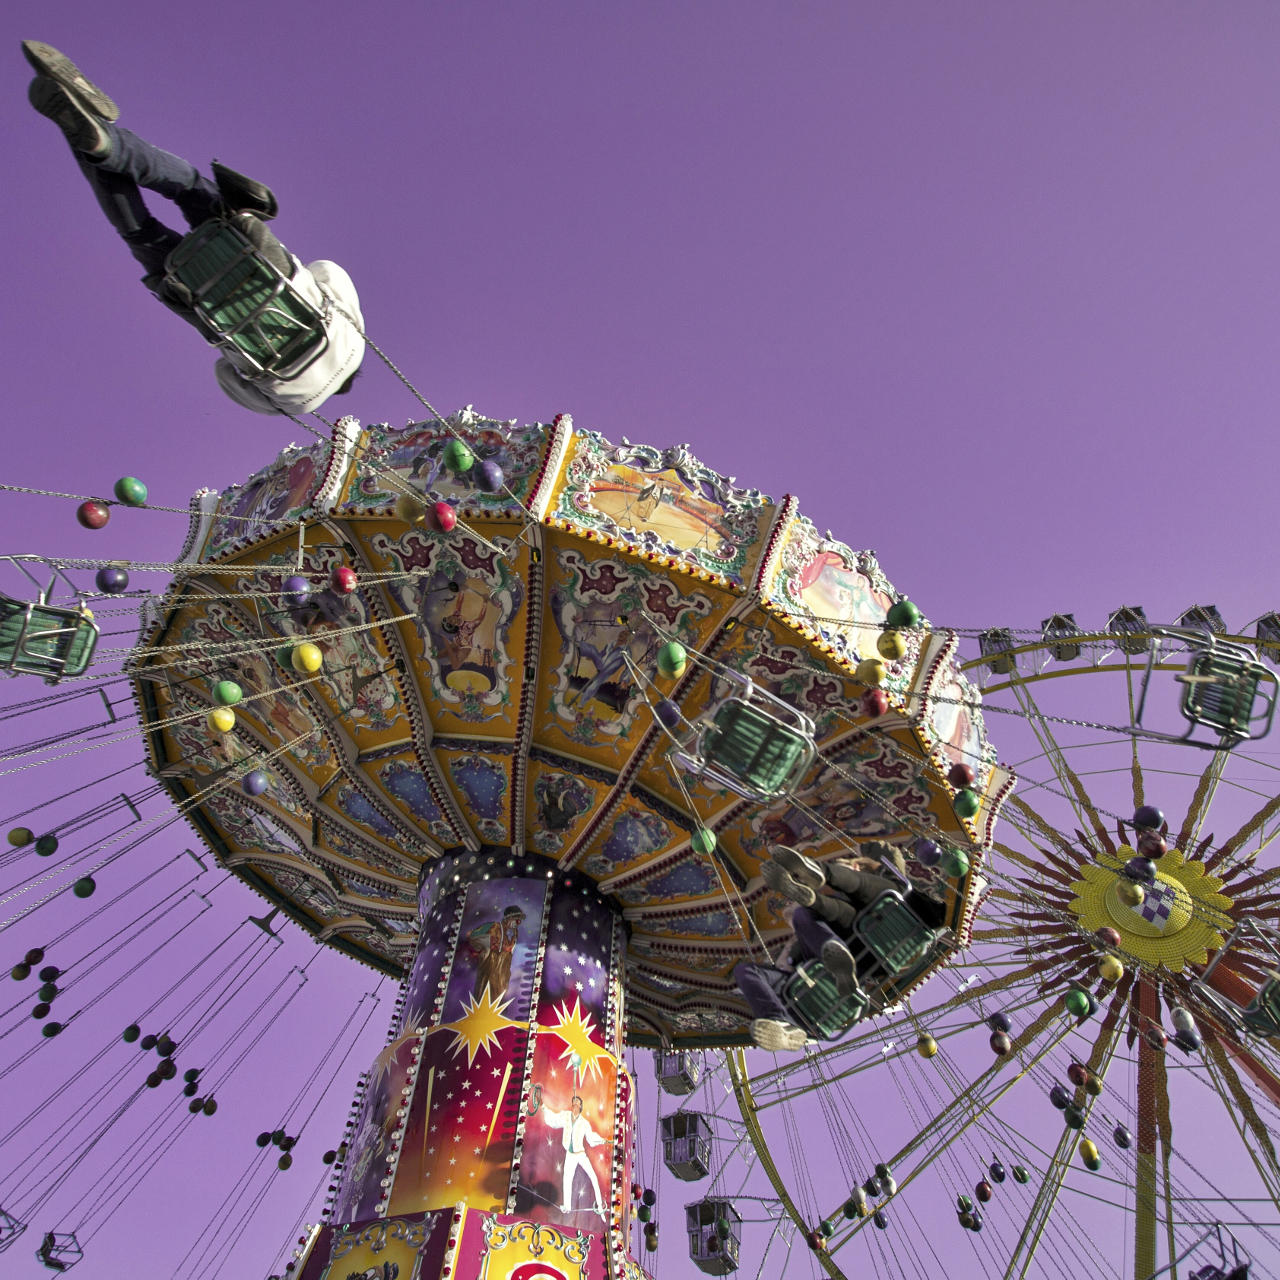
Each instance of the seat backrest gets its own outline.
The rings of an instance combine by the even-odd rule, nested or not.
[[[782,989],[781,998],[798,1022],[811,1034],[824,1039],[836,1039],[865,1014],[869,1006],[868,996],[860,990],[846,997],[839,993],[835,979],[816,958],[798,966]]]
[[[785,789],[798,763],[807,753],[810,744],[803,734],[783,723],[774,715],[741,699],[731,697],[718,707],[702,739],[701,750],[709,761],[762,793],[773,794]]]
[[[295,287],[264,246],[255,243],[236,222],[215,218],[196,227],[171,252],[166,263],[166,283],[191,297],[193,310],[215,336],[215,343],[227,351],[239,369],[248,366],[248,376],[286,379],[297,375],[322,354],[328,343],[323,316]]]
[[[43,676],[52,684],[64,676],[78,676],[87,669],[98,638],[98,626],[81,611],[45,605],[30,605],[0,595],[0,669]]]
[[[853,928],[854,935],[884,971],[891,976],[900,974],[920,959],[933,945],[937,936],[936,931],[924,925],[896,891],[885,891],[859,914]]]

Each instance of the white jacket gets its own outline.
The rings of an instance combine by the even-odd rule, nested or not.
[[[225,393],[242,406],[262,414],[292,413],[301,415],[317,409],[358,370],[364,357],[363,323],[357,292],[347,272],[334,262],[320,260],[305,266],[295,257],[294,287],[325,316],[328,347],[316,361],[291,380],[251,379],[241,374],[225,355],[215,363],[215,375]]]

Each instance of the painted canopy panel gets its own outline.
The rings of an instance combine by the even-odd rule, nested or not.
[[[747,1015],[731,984],[733,964],[789,937],[785,901],[762,883],[761,865],[778,842],[825,859],[877,838],[909,846],[923,831],[969,851],[971,872],[959,882],[913,862],[911,872],[961,926],[1008,777],[995,766],[975,692],[955,669],[950,641],[925,627],[905,633],[905,652],[886,662],[887,712],[867,712],[856,666],[875,651],[888,608],[899,598],[872,556],[818,534],[789,497],[776,501],[712,470],[683,448],[614,444],[568,420],[517,427],[464,411],[444,423],[366,429],[344,418],[330,444],[288,450],[244,485],[201,499],[204,513],[135,675],[154,766],[215,856],[317,937],[387,972],[401,972],[412,952],[416,882],[423,867],[446,851],[469,848],[495,860],[542,859],[594,881],[628,920],[628,1034],[640,1043],[741,1041]],[[816,754],[781,794],[760,800],[675,768],[675,739],[654,714],[659,701],[694,724],[740,692],[734,672],[813,722]],[[946,770],[959,759],[975,768],[982,805],[974,819],[957,818]],[[231,679],[243,689],[229,733],[207,726],[216,682]],[[477,461],[470,472],[449,469],[447,447],[463,438]],[[323,651],[319,671],[295,670],[294,648],[307,641]],[[658,652],[676,640],[689,655],[682,671],[662,667]],[[341,565],[356,571],[357,589],[344,593],[330,576]],[[714,857],[693,851],[700,829],[716,833]],[[458,523],[449,530],[429,511],[447,501]],[[305,602],[283,588],[294,574],[309,580]],[[262,772],[268,785],[251,795],[244,774]]]

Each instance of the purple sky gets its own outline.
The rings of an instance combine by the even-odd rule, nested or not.
[[[1170,619],[1192,603],[1216,603],[1235,628],[1276,605],[1274,407],[1280,402],[1280,11],[1273,4],[229,3],[198,10],[131,0],[125,6],[12,1],[1,68],[11,123],[1,134],[9,391],[3,482],[66,491],[104,493],[119,474],[141,476],[157,502],[182,507],[195,487],[233,482],[301,433],[240,410],[221,397],[211,354],[136,284],[140,273],[95,207],[56,130],[24,103],[27,77],[17,44],[25,36],[62,47],[122,105],[122,123],[199,163],[214,156],[272,183],[282,205],[278,235],[305,260],[329,256],[348,268],[360,290],[368,330],[443,413],[473,402],[484,413],[523,421],[573,413],[576,424],[659,445],[680,442],[741,483],[797,494],[816,525],[877,554],[893,582],[918,600],[937,624],[1034,627],[1051,611],[1073,611],[1086,626],[1122,603]],[[172,1152],[152,1218],[136,1197],[108,1230],[83,1275],[166,1274],[253,1153],[249,1115],[190,1157]],[[185,518],[119,511],[103,534],[76,526],[71,503],[8,494],[0,505],[0,550],[169,560],[181,546]],[[372,976],[322,956],[333,1011],[313,1002],[291,1040],[263,1042],[271,1073],[307,1072]],[[248,1274],[264,1271],[310,1185],[313,1163],[250,1224],[257,1246],[235,1255]],[[344,406],[367,422],[420,417],[412,397],[373,360]],[[664,1277],[695,1274],[682,1258],[677,1214],[665,1218]],[[55,792],[96,774],[90,765],[45,771],[29,786]],[[350,1080],[375,1053],[358,1051],[327,1113],[340,1127]],[[24,1241],[13,1275],[38,1274]],[[185,1188],[173,1176],[185,1159],[201,1177]]]

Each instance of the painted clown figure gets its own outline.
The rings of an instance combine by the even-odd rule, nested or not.
[[[584,1171],[590,1183],[594,1197],[592,1211],[604,1217],[603,1197],[597,1175],[585,1148],[605,1145],[610,1141],[597,1134],[583,1115],[583,1098],[573,1095],[569,1111],[559,1111],[549,1108],[542,1110],[543,1120],[549,1128],[561,1130],[564,1155],[562,1181],[561,1212],[574,1212],[573,1197],[574,1180],[579,1169]],[[542,1106],[542,1086],[538,1083],[534,1087],[532,1101],[528,1110],[530,1116],[537,1114]]]

